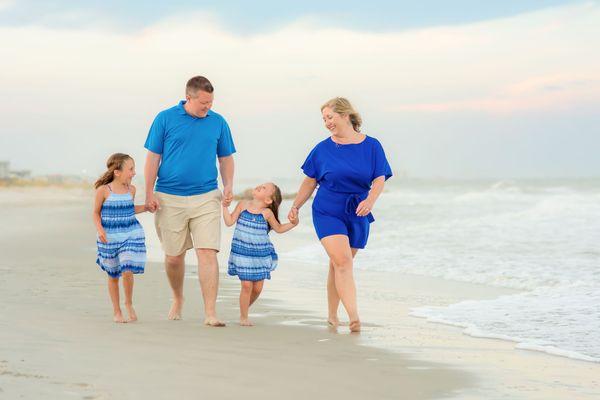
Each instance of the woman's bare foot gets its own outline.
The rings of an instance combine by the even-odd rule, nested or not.
[[[337,317],[332,318],[331,316],[330,318],[328,318],[327,322],[330,327],[336,328],[340,325],[339,320]]]
[[[353,320],[355,321],[351,321],[349,325],[350,331],[350,332],[355,333],[357,333],[361,331],[361,324],[359,320]]]
[[[225,327],[226,325],[225,323],[219,320],[215,317],[209,317],[211,318],[206,318],[204,322],[205,325],[213,327]]]
[[[121,311],[119,311],[115,313],[113,319],[115,323],[126,323],[127,321],[123,316]]]
[[[180,299],[173,299],[172,305],[168,315],[168,319],[171,320],[182,320],[181,313],[184,300],[183,298]]]
[[[243,326],[254,326],[254,324],[248,319],[240,319],[240,325]]]
[[[137,314],[136,313],[132,305],[133,304],[126,304],[125,307],[126,307],[129,318],[128,322],[134,322],[138,320]]]

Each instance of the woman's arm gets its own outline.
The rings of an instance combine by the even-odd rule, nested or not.
[[[237,220],[242,211],[245,209],[245,202],[246,201],[242,200],[236,206],[233,212],[234,213],[229,213],[229,208],[223,204],[223,218],[225,223],[227,227],[231,226],[236,223]]]
[[[300,207],[308,200],[314,191],[317,185],[317,180],[306,176],[301,185],[295,198],[291,209],[288,215],[288,219],[292,221],[297,219]]]
[[[385,176],[381,176],[373,180],[371,189],[367,198],[358,204],[356,211],[357,216],[365,216],[369,214],[372,210],[375,203],[379,196],[382,192],[384,188],[385,182]]]
[[[103,203],[106,197],[106,191],[105,186],[100,186],[96,191],[94,204],[93,215],[93,221],[95,226],[98,233],[99,238],[103,243],[107,243],[106,235],[103,227],[101,221],[101,211]]]
[[[298,224],[299,220],[296,218],[293,222],[282,224],[278,222],[271,210],[268,209],[263,212],[263,216],[267,221],[273,230],[278,233],[284,233],[294,228]]]

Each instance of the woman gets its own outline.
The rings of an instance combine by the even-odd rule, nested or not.
[[[340,299],[348,314],[351,332],[359,332],[361,328],[356,301],[356,291],[353,275],[353,258],[359,250],[365,248],[369,233],[369,226],[374,220],[371,212],[377,199],[383,190],[385,181],[393,175],[381,144],[376,139],[360,133],[361,118],[347,99],[339,97],[327,102],[320,108],[326,128],[332,133],[330,137],[316,145],[308,156],[302,167],[306,177],[300,187],[289,215],[291,219],[297,218],[299,210],[319,185],[312,207],[313,222],[317,235],[330,259],[327,289],[329,314],[328,323],[335,328],[339,325],[337,313]]]

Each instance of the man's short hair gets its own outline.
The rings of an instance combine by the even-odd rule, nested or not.
[[[188,80],[186,87],[186,95],[195,96],[198,91],[202,91],[210,93],[213,93],[214,89],[210,81],[206,78],[202,76],[195,76]]]

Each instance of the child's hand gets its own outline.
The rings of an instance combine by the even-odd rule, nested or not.
[[[105,233],[104,229],[98,231],[98,236],[99,240],[103,243],[107,243],[106,233]]]
[[[295,226],[299,224],[299,218],[297,214],[294,216],[292,216],[288,217],[290,223]]]
[[[223,190],[222,204],[228,207],[231,203],[233,200],[233,196],[232,187],[230,186],[225,186]]]

